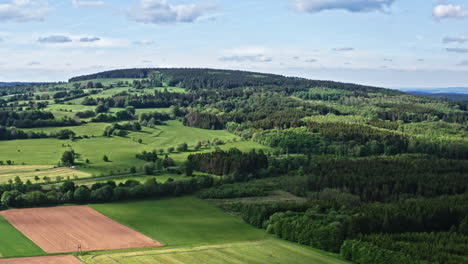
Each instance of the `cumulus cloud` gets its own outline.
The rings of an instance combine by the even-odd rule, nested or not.
[[[333,51],[344,52],[348,51],[352,51],[355,49],[351,47],[341,47],[339,48],[334,48]]]
[[[220,57],[219,60],[223,62],[271,62],[273,59],[271,57],[263,55],[264,54],[259,54],[257,55],[242,55],[226,56]]]
[[[105,5],[105,2],[100,0],[72,0],[72,6],[75,8],[94,8],[101,7]]]
[[[72,42],[72,40],[71,38],[67,36],[57,35],[52,35],[50,36],[44,37],[40,37],[38,40],[39,43],[65,43]]]
[[[383,12],[389,9],[395,0],[293,0],[295,5],[296,9],[301,12],[315,13],[327,10],[345,10],[351,12],[368,12],[379,11]]]
[[[99,37],[83,37],[82,39],[81,37],[79,41],[82,42],[95,42],[101,40]]]
[[[441,41],[446,44],[449,43],[459,43],[461,44],[466,42],[467,40],[468,42],[468,38],[464,36],[459,36],[461,37],[446,37]]]
[[[441,20],[441,19],[456,18],[463,18],[468,17],[468,11],[463,10],[463,9],[460,5],[456,5],[448,4],[446,5],[438,5],[434,7],[433,14],[434,18]]]
[[[383,61],[388,62],[393,62],[393,60],[392,59],[384,58]]]
[[[309,60],[305,60],[305,62],[310,63],[318,62],[317,61],[317,59],[307,59]]]
[[[0,3],[0,23],[5,22],[24,22],[39,21],[43,21],[48,13],[49,9],[47,6],[47,2],[42,1],[24,0],[14,0],[10,3],[4,4]]]
[[[468,53],[468,49],[466,48],[448,48],[445,50],[449,52],[460,53]]]
[[[465,61],[462,61],[456,65],[460,66],[468,66],[468,60],[463,60]]]
[[[195,22],[215,10],[214,6],[209,4],[201,3],[171,5],[165,0],[141,0],[140,5],[137,9],[132,12],[131,16],[135,21],[143,23],[163,24],[182,23],[190,23]]]

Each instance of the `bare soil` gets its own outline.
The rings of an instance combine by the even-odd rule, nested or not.
[[[162,246],[162,244],[146,236],[103,215],[87,206],[63,206],[59,207],[22,209],[17,209],[0,212],[0,214],[6,219],[16,228],[46,252],[49,253],[60,253],[103,250],[135,248],[155,247]]]
[[[40,257],[24,258],[4,259],[0,259],[0,264],[83,264],[83,262],[82,262],[73,256],[69,255],[62,255],[58,256],[50,256]]]

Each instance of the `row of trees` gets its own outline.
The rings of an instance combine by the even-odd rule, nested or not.
[[[171,181],[164,183],[158,183],[155,178],[149,179],[142,185],[139,181],[129,180],[118,185],[113,180],[103,184],[97,183],[90,188],[86,186],[76,186],[73,182],[69,181],[65,182],[61,186],[50,191],[43,191],[39,185],[34,185],[29,182],[25,185],[21,181],[10,184],[0,185],[1,206],[6,207],[20,207],[43,206],[74,203],[79,204],[98,202],[107,202],[131,199],[139,199],[153,197],[176,196],[192,193],[202,188],[211,187],[214,183],[214,179],[209,176],[203,176],[183,181]]]

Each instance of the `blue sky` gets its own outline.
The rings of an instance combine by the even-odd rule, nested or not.
[[[427,87],[468,86],[468,1],[442,0],[251,0],[242,1],[222,0],[16,0],[0,0],[0,81],[62,81],[77,75],[112,69],[136,67],[203,67],[247,70],[276,73],[292,76],[360,83],[385,87]]]

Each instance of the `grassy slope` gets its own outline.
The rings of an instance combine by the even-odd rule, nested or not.
[[[18,140],[4,141],[0,145],[0,160],[12,160],[19,165],[23,163],[30,165],[56,165],[64,151],[71,148],[81,155],[79,162],[83,162],[88,158],[92,163],[80,169],[98,176],[102,173],[107,174],[112,170],[116,174],[123,173],[132,166],[141,167],[145,162],[135,158],[135,154],[144,150],[149,151],[156,149],[166,149],[171,146],[175,147],[179,144],[184,142],[192,146],[201,140],[210,140],[217,138],[224,140],[238,139],[238,137],[226,131],[218,130],[208,130],[183,126],[179,121],[169,121],[166,125],[155,128],[144,128],[142,132],[132,132],[126,137],[97,137],[73,141],[69,140],[43,139]],[[239,141],[220,146],[224,149],[235,147],[245,151],[255,148],[266,148],[260,144],[248,141]],[[103,131],[104,124],[89,124],[82,127],[71,128],[79,134],[88,132],[94,135],[100,135]],[[169,155],[178,162],[184,161],[190,152],[184,153],[173,153]],[[112,162],[105,162],[101,159],[106,154]],[[143,145],[134,141],[142,139]],[[213,151],[213,149],[202,151]]]
[[[181,245],[195,245],[225,243],[254,240],[265,238],[265,231],[256,229],[245,223],[239,218],[228,215],[218,208],[205,201],[191,197],[181,197],[156,200],[136,201],[108,204],[104,204],[90,205],[95,209],[117,221],[126,225],[165,244],[170,246]]]
[[[128,264],[151,263],[204,264],[239,264],[243,263],[266,264],[276,263],[313,264],[343,264],[350,263],[345,261],[325,255],[301,246],[291,243],[275,239],[267,239],[259,241],[195,247],[184,248],[166,249],[119,253],[114,253],[94,255],[88,255],[81,258],[89,264],[116,264],[123,263]]]
[[[37,255],[45,254],[45,252],[43,251],[31,241],[16,229],[6,220],[0,215],[0,254],[4,257],[17,257]]]

